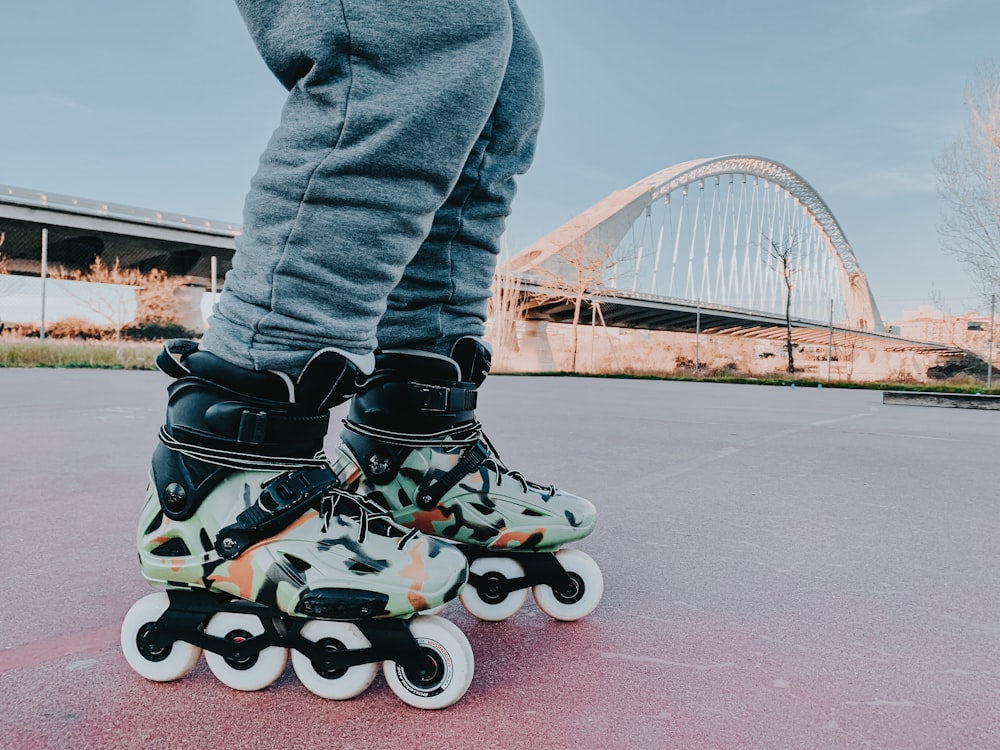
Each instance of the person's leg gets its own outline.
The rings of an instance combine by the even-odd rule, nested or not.
[[[538,47],[517,5],[511,0],[513,39],[509,60],[497,101],[487,123],[466,161],[454,190],[437,212],[429,234],[388,299],[388,307],[377,329],[381,349],[415,348],[449,354],[452,344],[463,336],[482,336],[501,237],[515,192],[515,177],[526,172],[532,161],[543,108],[542,60]]]
[[[396,522],[461,544],[472,560],[469,580],[460,597],[470,612],[484,619],[502,619],[515,613],[532,587],[540,607],[557,619],[576,620],[594,610],[603,594],[603,580],[599,567],[583,552],[561,548],[592,533],[597,509],[584,498],[527,480],[503,465],[475,417],[478,390],[490,370],[490,349],[481,338],[500,233],[514,193],[513,177],[529,166],[541,111],[541,82],[538,51],[514,5],[514,33],[511,58],[496,107],[453,192],[435,218],[434,228],[390,298],[390,307],[380,325],[375,368],[352,401],[333,466],[346,483],[390,510]]]
[[[362,379],[358,363],[371,356],[386,298],[430,229],[433,216],[451,191],[494,106],[509,53],[512,26],[507,0],[456,3],[451,0],[238,0],[264,60],[291,93],[247,198],[244,230],[221,298],[203,342],[169,342],[157,363],[173,379],[137,537],[140,564],[149,582],[168,590],[137,601],[123,623],[122,645],[131,666],[152,680],[176,679],[193,667],[203,646],[213,673],[240,689],[257,689],[284,672],[284,647],[295,649],[296,672],[309,688],[327,697],[348,697],[369,684],[375,661],[397,661],[385,678],[402,699],[418,707],[439,708],[461,697],[471,681],[473,662],[468,642],[454,626],[429,618],[401,619],[452,600],[467,578],[466,559],[450,545],[395,525],[370,500],[348,491],[322,451],[331,408],[355,393]],[[441,646],[448,669],[429,675],[417,637]],[[318,644],[338,640],[365,663],[350,664]],[[340,620],[350,620],[375,649],[350,643]]]
[[[243,232],[221,297],[201,346],[235,365],[295,373],[319,348],[332,347],[363,359],[376,347],[376,328],[386,308],[386,300],[431,229],[433,218],[453,189],[494,108],[511,47],[512,24],[507,0],[456,3],[451,0],[342,0],[236,0],[264,60],[290,92],[279,125],[262,158],[246,201]]]

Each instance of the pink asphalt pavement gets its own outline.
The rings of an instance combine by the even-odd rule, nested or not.
[[[997,413],[882,405],[880,393],[638,381],[494,377],[484,389],[480,417],[509,465],[594,499],[602,512],[596,533],[579,545],[603,566],[607,591],[599,609],[580,623],[554,623],[530,601],[512,620],[494,624],[475,621],[456,602],[444,613],[467,633],[477,658],[475,679],[464,700],[444,711],[419,711],[397,700],[380,676],[367,692],[348,702],[325,701],[308,692],[289,669],[278,682],[258,693],[238,693],[217,682],[203,662],[188,677],[168,685],[148,682],[130,670],[117,645],[122,617],[133,602],[150,591],[135,562],[135,526],[168,378],[156,373],[0,369],[0,570],[0,747],[15,750],[42,748],[574,748],[1000,748],[1000,510],[996,490]]]

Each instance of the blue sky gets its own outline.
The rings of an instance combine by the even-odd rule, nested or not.
[[[511,250],[521,249],[609,194],[669,165],[695,158],[743,152],[779,161],[802,175],[828,203],[852,244],[885,317],[892,318],[937,296],[953,314],[976,308],[977,301],[962,267],[940,251],[937,231],[940,209],[932,158],[965,127],[963,89],[982,60],[1000,61],[1000,4],[993,0],[840,0],[824,3],[783,0],[684,2],[668,0],[523,0],[522,7],[541,45],[546,63],[547,110],[535,165],[522,181],[507,235]],[[230,0],[34,0],[0,5],[0,183],[228,221],[240,221],[243,196],[262,149],[279,116],[284,94],[258,57]]]

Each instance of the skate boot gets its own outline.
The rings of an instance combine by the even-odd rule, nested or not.
[[[395,522],[457,543],[470,559],[470,577],[459,598],[470,613],[483,620],[503,620],[517,612],[531,590],[539,607],[555,619],[570,621],[584,617],[596,607],[603,593],[603,579],[598,565],[586,554],[563,546],[589,536],[595,524],[596,509],[587,499],[531,482],[503,464],[473,415],[478,391],[490,368],[489,348],[477,339],[466,337],[454,344],[451,357],[412,351],[389,351],[377,353],[375,370],[352,401],[339,449],[333,458],[335,470],[349,489],[356,490],[389,510]]]
[[[325,698],[346,699],[365,691],[374,678],[380,661],[389,686],[403,701],[420,708],[441,708],[457,701],[467,691],[474,669],[471,647],[459,628],[441,617],[415,614],[439,606],[456,596],[467,577],[467,559],[451,545],[394,523],[383,508],[344,488],[322,450],[331,408],[357,390],[358,370],[333,349],[318,353],[295,382],[277,373],[248,371],[231,365],[187,341],[168,341],[156,364],[176,381],[170,384],[166,418],[153,458],[148,493],[138,529],[139,560],[145,578],[163,591],[140,599],[129,611],[122,626],[121,644],[128,663],[142,676],[159,682],[179,679],[194,667],[203,651],[213,675],[236,690],[261,690],[284,672],[290,652],[296,677],[311,691]]]

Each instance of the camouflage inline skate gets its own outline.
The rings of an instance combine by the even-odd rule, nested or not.
[[[525,602],[529,588],[540,608],[555,619],[571,621],[584,617],[596,607],[604,591],[601,570],[587,554],[564,546],[588,536],[595,526],[595,506],[581,497],[529,481],[503,464],[475,418],[477,391],[490,369],[490,351],[484,343],[468,336],[455,343],[450,357],[414,351],[377,352],[376,367],[352,401],[339,449],[333,457],[334,467],[345,485],[388,509],[396,523],[457,543],[470,560],[470,577],[459,598],[469,612],[482,620],[502,620],[515,614]]]
[[[358,370],[339,353],[328,349],[316,355],[295,382],[275,373],[245,371],[199,349],[193,342],[169,341],[158,359],[159,368],[176,379],[170,386],[166,418],[153,458],[149,488],[138,531],[139,558],[144,577],[164,591],[141,598],[125,616],[120,641],[129,664],[142,676],[159,682],[179,679],[194,667],[203,651],[213,675],[236,690],[261,690],[284,673],[289,655],[297,677],[310,691],[330,699],[347,699],[370,686],[381,661],[388,685],[401,700],[420,708],[442,708],[460,699],[471,682],[474,666],[472,651],[461,629],[441,617],[417,614],[454,599],[467,578],[467,561],[452,545],[394,523],[383,508],[345,489],[321,450],[331,408],[357,390]]]

